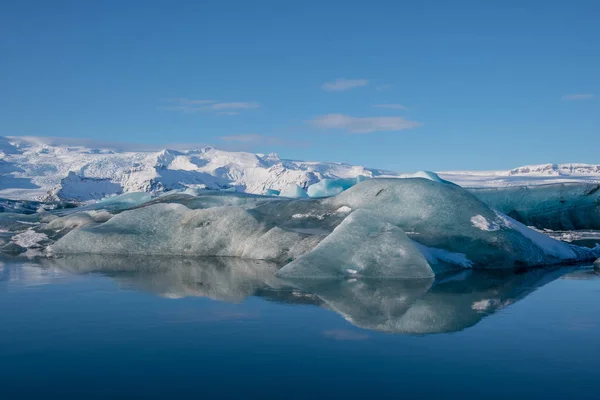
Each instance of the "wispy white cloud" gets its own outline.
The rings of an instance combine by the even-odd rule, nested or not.
[[[283,138],[273,136],[250,133],[251,134],[245,134],[221,136],[218,138],[224,142],[233,143],[238,143],[248,145],[272,145],[287,146],[306,147],[310,145],[310,142]]]
[[[217,100],[203,99],[199,99],[177,98],[169,98],[164,100],[165,101],[170,103],[174,103],[190,105],[200,105],[207,104],[215,103],[219,102]]]
[[[243,110],[259,108],[260,104],[256,102],[225,102],[214,100],[179,98],[171,98],[164,101],[170,104],[170,105],[158,107],[159,109],[164,110],[180,111],[186,113],[193,113],[210,111],[214,111],[218,115],[236,115],[240,113],[232,110]]]
[[[207,146],[207,143],[158,143],[154,144],[144,143],[134,143],[104,140],[89,139],[83,138],[55,137],[14,136],[9,138],[27,141],[31,143],[48,145],[49,146],[59,146],[80,147],[92,150],[103,150],[119,152],[152,152],[167,149],[182,151],[197,149]]]
[[[369,81],[366,79],[350,79],[340,78],[333,81],[324,83],[321,88],[326,91],[344,91],[368,85]]]
[[[596,96],[593,94],[569,94],[571,95],[567,95],[563,96],[563,100],[573,101],[574,100],[586,100],[594,98]]]
[[[354,117],[342,114],[327,114],[315,118],[306,122],[314,126],[323,129],[342,129],[352,133],[370,133],[380,131],[397,131],[409,129],[421,126],[422,124],[415,121],[411,121],[399,116],[373,117]]]
[[[211,109],[218,110],[242,109],[251,109],[258,108],[261,106],[255,102],[218,102],[209,106]]]
[[[373,107],[380,108],[394,109],[403,110],[407,109],[407,107],[401,104],[375,104],[377,105],[373,105]]]

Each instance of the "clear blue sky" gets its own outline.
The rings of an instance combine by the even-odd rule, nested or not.
[[[600,1],[332,1],[232,1],[30,1],[4,1],[0,6],[0,135],[59,136],[150,144],[200,143],[259,152],[277,151],[282,157],[356,163],[397,170],[498,169],[533,163],[560,162],[600,163]]]

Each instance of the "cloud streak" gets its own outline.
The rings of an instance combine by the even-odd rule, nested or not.
[[[332,92],[337,91],[344,91],[368,85],[369,81],[366,79],[351,79],[339,78],[333,81],[324,83],[321,87],[323,90]]]
[[[375,104],[377,105],[373,105],[373,107],[380,108],[395,109],[402,110],[406,110],[407,108],[407,107],[401,104]]]
[[[587,100],[592,99],[596,96],[593,94],[569,94],[571,95],[566,95],[561,99],[569,101],[580,100]]]
[[[179,98],[172,98],[164,100],[172,105],[159,107],[160,110],[180,111],[186,113],[208,112],[212,111],[219,115],[235,115],[239,114],[239,110],[246,110],[259,108],[260,104],[254,101],[244,102],[237,101],[233,102],[224,102],[216,100]]]
[[[423,125],[415,121],[411,121],[399,116],[375,117],[354,117],[342,114],[327,114],[315,118],[306,122],[315,127],[322,129],[340,129],[348,131],[350,133],[361,134],[382,131],[397,131],[415,128]]]

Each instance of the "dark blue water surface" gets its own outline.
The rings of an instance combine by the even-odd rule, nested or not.
[[[259,262],[230,259],[191,260],[150,258],[73,257],[54,260],[1,259],[0,264],[0,399],[41,398],[79,399],[94,398],[544,398],[599,398],[598,372],[600,365],[600,276],[596,270],[572,268],[498,272],[467,272],[439,277],[434,281],[403,281],[281,282],[272,275],[277,266]]]

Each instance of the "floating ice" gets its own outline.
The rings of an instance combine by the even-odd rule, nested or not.
[[[372,179],[361,183],[334,197],[322,201],[336,209],[342,206],[347,206],[353,209],[368,209],[405,231],[414,240],[426,246],[445,250],[454,253],[462,253],[472,262],[473,267],[511,267],[516,265],[531,266],[547,265],[589,259],[593,257],[599,250],[591,250],[556,241],[532,230],[513,220],[493,211],[485,204],[460,186],[440,184],[426,179]],[[479,222],[486,221],[486,226],[501,228],[497,230],[483,230],[473,222],[473,218]]]
[[[152,197],[151,193],[143,192],[131,192],[115,196],[104,198],[95,204],[99,206],[116,205],[122,205],[131,207],[139,205],[148,202]]]
[[[594,183],[558,183],[545,185],[489,188],[472,188],[468,190],[493,209],[498,210],[529,226],[535,226],[540,229],[565,230],[600,229],[600,184]]]
[[[296,184],[290,184],[280,192],[279,196],[289,198],[307,198],[308,194],[301,187]]]
[[[389,277],[419,275],[405,265],[422,265],[413,260],[420,258],[436,273],[459,268],[503,268],[519,266],[538,266],[594,260],[600,255],[600,247],[588,249],[557,241],[493,210],[462,187],[418,178],[414,179],[371,179],[360,183],[334,197],[322,199],[290,199],[231,192],[207,191],[195,196],[178,192],[161,196],[125,211],[106,207],[110,212],[79,208],[60,218],[55,216],[0,214],[0,228],[15,234],[32,228],[56,242],[50,249],[59,254],[83,253],[100,254],[152,254],[202,256],[229,256],[270,260],[282,263],[293,262],[286,271],[302,271],[306,268],[313,268],[316,276],[384,276]],[[325,260],[334,253],[339,265],[326,265]],[[383,235],[369,235],[380,228]],[[306,271],[295,276],[309,276]]]
[[[266,196],[279,196],[281,192],[277,190],[271,189],[266,189],[263,194]]]
[[[368,177],[361,175],[355,178],[337,179],[323,179],[316,183],[309,186],[307,190],[308,196],[312,198],[318,198],[329,197],[334,196],[351,187],[369,178]]]
[[[313,250],[282,268],[277,274],[282,277],[295,278],[338,278],[346,276],[357,276],[373,278],[429,278],[434,276],[433,272],[422,254],[401,229],[387,222],[371,211],[363,210],[358,210],[351,214],[328,236]]]
[[[125,254],[168,254],[206,256],[227,256],[258,259],[283,260],[296,257],[314,246],[311,238],[296,232],[284,231],[276,227],[268,227],[258,221],[244,209],[237,207],[218,207],[206,209],[192,210],[180,204],[153,204],[148,206],[120,213],[101,225],[73,230],[54,244],[51,249],[54,253]]]

